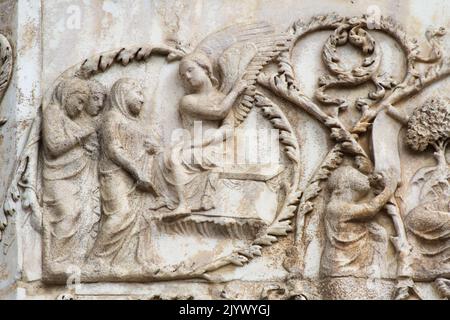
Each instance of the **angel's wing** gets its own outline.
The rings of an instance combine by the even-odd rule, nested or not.
[[[245,42],[241,43],[238,43],[234,45],[227,49],[219,59],[219,69],[221,77],[221,84],[220,91],[226,94],[230,91],[238,79],[242,76],[246,69],[257,53],[257,47],[253,43],[249,42]]]
[[[281,52],[287,49],[288,42],[290,38],[285,34],[276,34],[274,28],[266,22],[256,22],[258,23],[240,24],[231,26],[215,33],[207,37],[197,46],[196,50],[200,51],[208,57],[213,65],[220,72],[221,83],[220,90],[227,95],[238,79],[242,78],[248,81],[249,85],[240,102],[233,110],[235,126],[239,125],[247,116],[251,109],[256,91],[255,84],[258,76],[263,67]]]
[[[248,50],[243,54],[239,60],[240,63],[228,63],[226,66],[227,70],[225,72],[225,67],[221,65],[222,74],[234,75],[234,78],[222,77],[222,92],[227,93],[237,81],[242,78],[248,82],[248,86],[241,99],[239,104],[234,107],[233,112],[236,126],[244,121],[252,108],[256,92],[256,81],[262,69],[266,65],[282,52],[287,49],[290,38],[284,34],[274,34],[274,35],[259,37],[251,40],[242,48],[252,48],[252,50]],[[231,68],[236,68],[233,71],[229,70]]]
[[[7,38],[0,33],[0,104],[3,99],[11,77],[13,61],[13,58],[11,46]],[[6,120],[0,118],[0,126],[4,124]]]
[[[216,64],[223,53],[233,45],[239,42],[245,42],[261,36],[273,34],[275,29],[267,23],[263,22],[256,22],[258,23],[239,24],[228,27],[212,34],[207,37],[197,46],[196,51],[199,50],[206,54],[210,58],[212,63]]]

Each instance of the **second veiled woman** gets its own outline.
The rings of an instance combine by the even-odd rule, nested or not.
[[[44,261],[63,262],[79,262],[86,251],[86,242],[87,236],[84,231],[86,221],[90,220],[85,216],[90,214],[86,203],[82,201],[87,180],[93,161],[85,148],[86,141],[95,133],[95,129],[89,126],[81,125],[80,120],[84,109],[89,100],[90,91],[87,82],[75,78],[62,81],[56,88],[51,102],[43,111],[43,138],[44,154],[43,182],[44,190],[43,194],[45,216],[44,221],[47,239],[44,254],[48,257]]]
[[[101,130],[100,181],[100,189],[102,209],[102,216],[98,236],[92,252],[92,258],[105,264],[110,265],[122,262],[140,261],[146,255],[137,253],[138,248],[142,248],[139,243],[145,235],[142,231],[149,227],[143,216],[144,193],[152,193],[156,196],[156,187],[152,180],[156,178],[152,171],[155,150],[155,146],[149,143],[149,137],[143,131],[139,123],[140,116],[144,101],[142,89],[139,83],[132,79],[124,78],[119,80],[113,85],[110,96],[109,107],[104,116]]]

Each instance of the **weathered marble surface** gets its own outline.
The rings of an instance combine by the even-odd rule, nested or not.
[[[447,1],[354,1],[334,0],[314,1],[152,0],[122,1],[106,0],[0,0],[0,31],[12,45],[13,73],[1,104],[1,117],[8,120],[0,129],[0,193],[4,202],[0,247],[0,298],[37,299],[160,298],[237,299],[447,299],[450,295],[450,227],[448,151],[450,102],[446,92],[450,89],[449,41],[441,28],[448,27]],[[201,140],[176,143],[174,133],[190,134],[208,129]],[[224,141],[232,144],[224,151],[211,149]],[[193,153],[202,164],[187,163]]]

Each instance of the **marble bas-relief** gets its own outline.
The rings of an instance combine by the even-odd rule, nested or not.
[[[93,208],[84,209],[83,205],[89,202],[81,192],[86,180],[96,171],[96,167],[88,153],[85,146],[91,135],[95,134],[94,127],[82,125],[82,112],[89,99],[90,92],[88,84],[74,79],[61,82],[56,89],[51,104],[43,111],[43,126],[42,131],[45,138],[43,142],[44,148],[43,156],[44,160],[43,177],[43,206],[46,213],[44,224],[49,235],[51,245],[48,251],[54,261],[64,260],[73,255],[75,262],[79,259],[78,255],[83,251],[83,242],[78,238],[86,236],[84,224],[86,213],[92,212]]]
[[[446,153],[446,148],[449,136],[448,125],[450,108],[448,98],[439,97],[430,99],[416,109],[408,119],[406,123],[407,128],[405,142],[415,151],[431,150],[436,162],[436,166],[420,168],[414,175],[408,185],[410,192],[416,196],[413,203],[408,204],[409,209],[405,217],[405,225],[413,243],[414,263],[414,270],[416,278],[435,279],[439,290],[445,297],[448,293],[448,289],[449,257],[450,247],[448,227],[450,222],[449,205],[449,168]]]
[[[13,70],[13,53],[10,41],[8,39],[6,36],[0,33],[0,103],[2,103],[10,83]],[[3,230],[6,226],[8,222],[5,215],[0,215],[0,230]],[[6,112],[2,109],[2,117],[0,120],[0,128],[9,120],[5,117],[3,115]],[[0,231],[0,241],[3,235],[2,231]]]
[[[43,105],[42,136],[45,164],[43,174],[44,277],[51,281],[61,281],[70,265],[82,265],[82,276],[86,281],[136,279],[209,278],[208,273],[228,264],[242,264],[260,252],[260,241],[270,224],[277,223],[277,209],[286,207],[295,200],[290,193],[277,195],[275,183],[286,179],[289,172],[298,171],[298,164],[288,159],[282,163],[254,164],[242,164],[233,159],[236,152],[232,144],[234,129],[244,121],[253,106],[256,78],[263,66],[284,48],[285,35],[275,34],[274,29],[264,22],[229,27],[205,39],[194,52],[184,56],[179,63],[179,73],[188,94],[181,98],[179,108],[182,124],[187,133],[168,145],[162,145],[154,131],[140,121],[145,101],[144,88],[137,79],[121,78],[112,84],[110,92],[102,92],[100,99],[105,100],[105,107],[94,106],[97,92],[92,89],[96,86],[103,88],[96,80],[83,78],[86,66],[86,61],[76,74],[60,81],[53,94],[55,100]],[[204,242],[216,248],[213,253],[197,262],[193,250],[182,250],[183,259],[173,259],[177,264],[164,263],[164,252],[155,258],[154,247],[161,232],[180,231],[190,237],[196,235],[192,242]],[[239,193],[237,207],[227,207],[225,202],[236,201],[229,188],[244,188],[253,195],[246,201]],[[297,192],[298,177],[283,192]],[[281,229],[290,229],[289,223],[280,221]],[[180,54],[174,49],[169,49],[169,54]],[[288,129],[288,119],[283,119],[286,123],[280,125]],[[274,211],[263,214],[261,208]],[[63,201],[70,194],[71,201]],[[100,220],[96,213],[100,209]]]
[[[88,57],[59,75],[44,96],[35,116],[5,198],[1,229],[9,230],[17,210],[25,210],[42,246],[39,283],[66,296],[62,287],[76,276],[80,284],[100,286],[104,296],[126,284],[137,290],[139,284],[149,284],[147,297],[184,298],[171,284],[185,285],[192,298],[321,299],[448,299],[450,295],[450,185],[447,147],[450,127],[450,98],[442,91],[435,95],[424,89],[450,75],[450,64],[442,43],[445,28],[429,29],[421,46],[392,18],[382,16],[374,23],[369,15],[346,17],[332,13],[294,22],[286,31],[262,20],[226,25],[187,47],[173,42],[119,48]],[[320,55],[323,73],[316,76],[313,96],[304,87],[305,74],[297,71],[295,51],[303,46],[303,40],[316,34],[326,35]],[[319,160],[311,151],[318,147],[306,127],[314,123],[324,134],[324,153]],[[0,87],[4,92],[11,74],[11,46],[5,46]],[[389,49],[404,57],[404,71],[392,68],[394,55]],[[164,77],[153,75],[155,65],[173,71]],[[196,286],[208,288],[208,294],[201,294]],[[0,38],[1,50],[8,42]]]
[[[3,99],[9,85],[12,72],[13,68],[13,54],[10,42],[4,35],[0,33],[0,57],[1,61],[0,70],[0,103]],[[4,125],[7,119],[0,119],[0,125]]]

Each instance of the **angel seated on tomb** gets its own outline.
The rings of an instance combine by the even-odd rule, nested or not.
[[[179,65],[179,72],[188,93],[181,99],[179,109],[184,129],[189,130],[191,138],[185,139],[174,145],[165,156],[164,174],[167,181],[174,187],[177,199],[177,208],[165,216],[177,219],[188,215],[194,210],[209,210],[214,208],[213,195],[217,178],[212,169],[223,165],[224,159],[230,158],[224,154],[231,151],[223,147],[225,141],[233,136],[233,129],[237,126],[236,117],[238,98],[243,94],[254,94],[254,83],[261,66],[256,68],[257,72],[247,73],[248,68],[255,69],[253,63],[261,63],[261,58],[254,62],[254,58],[264,50],[270,49],[268,37],[260,37],[272,33],[269,26],[263,23],[257,23],[230,27],[207,38],[198,46],[194,52],[184,57]],[[203,137],[200,139],[190,139],[193,137]]]

